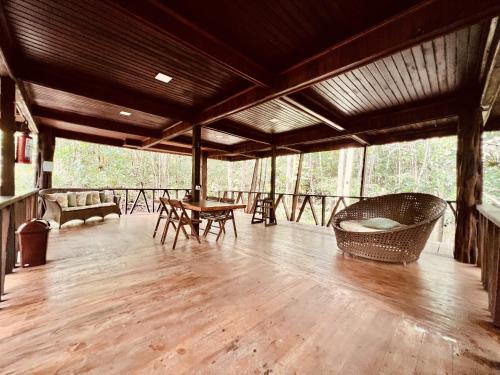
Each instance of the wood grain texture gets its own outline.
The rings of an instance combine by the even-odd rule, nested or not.
[[[210,61],[201,54],[171,39],[154,28],[134,18],[106,1],[94,1],[89,4],[75,0],[71,0],[60,3],[47,0],[10,0],[5,2],[5,9],[15,38],[20,47],[25,58],[35,66],[39,62],[106,80],[112,76],[113,81],[140,92],[158,97],[183,106],[196,107],[205,106],[217,99],[244,87],[245,81]],[[153,78],[159,71],[174,78],[167,88],[165,84]]]
[[[486,31],[479,23],[434,39],[384,58],[375,61],[365,66],[353,70],[316,84],[312,88],[316,94],[345,115],[353,117],[378,110],[400,106],[420,100],[446,95],[462,89],[471,83],[474,78],[478,67],[482,36]]]
[[[269,228],[249,224],[250,215],[237,214],[238,239],[230,231],[216,243],[211,239],[201,244],[181,238],[175,251],[170,250],[172,237],[168,237],[164,246],[151,237],[157,215],[138,215],[73,226],[50,234],[47,265],[40,267],[20,270],[6,278],[8,292],[0,316],[0,367],[4,373],[71,373],[86,372],[92,374],[154,373],[163,374],[222,373],[291,374],[439,374],[490,374],[499,372],[500,344],[496,331],[488,325],[487,296],[480,286],[480,270],[436,254],[436,249],[429,246],[418,262],[405,268],[346,257],[337,253],[332,231],[294,223],[283,223]]]

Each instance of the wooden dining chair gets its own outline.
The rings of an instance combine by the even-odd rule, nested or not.
[[[181,230],[187,239],[190,237],[184,227],[189,226],[193,234],[201,245],[200,239],[194,227],[194,224],[198,224],[202,221],[191,219],[187,213],[182,201],[178,200],[169,199],[161,198],[161,201],[166,205],[168,205],[169,209],[167,208],[169,212],[166,224],[161,239],[161,243],[164,244],[168,230],[171,223],[174,228],[175,232],[175,236],[173,244],[172,249],[175,249],[179,234]]]
[[[168,202],[168,199],[170,199],[169,191],[165,189],[164,192],[163,196],[159,198],[159,202],[160,206],[158,218],[155,227],[153,235],[153,239],[156,236],[161,220],[168,219],[169,211],[167,207],[165,202]]]
[[[235,237],[237,237],[237,234],[233,210],[229,210],[225,211],[212,213],[210,213],[204,218],[207,220],[207,224],[203,234],[204,238],[210,233],[217,234],[216,241],[219,239],[222,233],[225,233],[225,223],[229,220],[233,221],[233,226]],[[220,198],[219,202],[225,203],[229,203],[234,204],[234,199],[228,198]],[[219,229],[217,233],[209,232],[212,227]],[[214,226],[215,223],[218,226]]]

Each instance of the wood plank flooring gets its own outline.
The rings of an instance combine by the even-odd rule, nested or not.
[[[171,250],[171,233],[163,246],[152,237],[155,215],[124,216],[120,219],[111,217],[102,222],[70,225],[51,232],[47,265],[29,269],[21,269],[6,278],[7,293],[0,305],[0,374],[9,374],[363,374],[500,374],[500,332],[491,327],[486,294],[481,287],[478,269],[426,251],[418,262],[405,267],[372,262],[343,256],[336,249],[333,231],[308,225],[281,222],[276,226],[250,225],[250,215],[238,214],[239,237],[235,239],[231,230],[217,244],[213,236],[200,245],[192,240],[181,239],[175,250]]]

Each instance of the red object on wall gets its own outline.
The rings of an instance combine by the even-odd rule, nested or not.
[[[32,157],[32,139],[29,134],[23,133],[17,137],[16,158],[16,163],[21,163],[30,164]]]

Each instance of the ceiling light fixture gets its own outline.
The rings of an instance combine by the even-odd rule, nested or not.
[[[131,116],[131,113],[126,111],[120,111],[120,115],[125,116]]]
[[[169,83],[172,79],[172,77],[162,73],[158,73],[154,78],[165,83]]]
[[[279,120],[276,118],[271,118],[273,119],[268,120],[273,123],[277,123]]]
[[[216,138],[224,138],[224,136],[219,134],[215,135]]]

